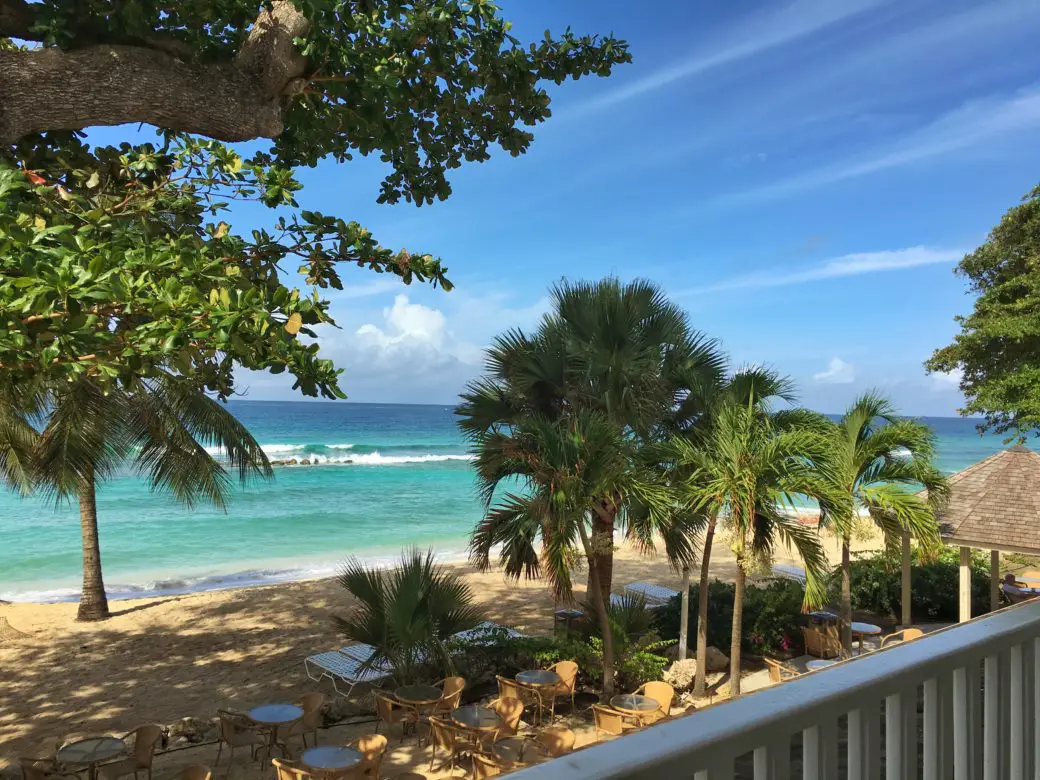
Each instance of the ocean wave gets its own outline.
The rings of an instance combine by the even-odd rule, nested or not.
[[[377,451],[369,453],[353,453],[349,455],[331,456],[314,453],[306,453],[302,455],[290,457],[274,465],[291,466],[316,466],[320,465],[367,466],[391,466],[458,461],[470,461],[474,459],[474,455],[466,454],[432,454],[384,455]]]

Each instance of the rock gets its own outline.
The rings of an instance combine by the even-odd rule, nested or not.
[[[325,725],[331,725],[352,717],[375,713],[375,701],[371,694],[366,694],[357,698],[349,700],[339,696],[332,697],[326,701],[322,708],[322,717]]]
[[[189,743],[193,744],[215,740],[218,733],[218,726],[216,721],[190,717],[186,717],[168,726],[168,741],[178,744]]]
[[[696,660],[692,658],[675,661],[664,673],[663,680],[672,685],[677,691],[682,691],[690,688],[693,684],[696,672],[697,664]]]
[[[729,657],[713,646],[708,646],[706,656],[706,670],[709,672],[720,672],[725,671],[729,668],[730,662]]]

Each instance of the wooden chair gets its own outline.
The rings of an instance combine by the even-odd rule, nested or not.
[[[434,712],[441,713],[449,713],[453,710],[459,707],[462,693],[465,687],[466,682],[464,678],[460,676],[454,676],[443,679],[434,685],[442,688],[442,696],[434,708]]]
[[[321,692],[312,692],[305,695],[299,703],[305,714],[288,728],[285,735],[287,740],[293,737],[300,736],[304,748],[308,747],[306,738],[308,733],[312,733],[313,743],[310,747],[317,746],[318,729],[322,722],[322,708],[327,696]]]
[[[372,780],[379,780],[381,766],[387,750],[388,741],[385,736],[376,734],[364,735],[350,745],[362,754],[363,758],[360,764],[353,768],[349,774],[353,777],[363,777]]]
[[[148,780],[152,780],[152,767],[156,746],[161,741],[163,734],[163,728],[156,724],[148,724],[139,727],[123,736],[124,741],[133,741],[133,750],[130,756],[99,767],[99,773],[107,780],[115,780],[132,774],[136,779],[141,771],[147,771]]]
[[[78,773],[64,767],[52,758],[23,758],[19,758],[19,763],[24,780],[82,780]]]
[[[222,751],[226,744],[229,748],[229,766],[233,761],[234,753],[236,748],[243,747],[251,747],[251,757],[255,759],[256,751],[267,743],[258,732],[256,723],[246,714],[223,710],[218,710],[219,723],[218,746],[218,751],[215,764],[219,764]]]
[[[384,723],[389,728],[399,723],[402,727],[401,742],[405,740],[407,723],[418,721],[417,712],[414,708],[405,705],[394,699],[379,693],[373,693],[376,707],[377,720],[374,733],[379,734],[379,724]]]
[[[765,657],[764,661],[768,670],[770,680],[775,683],[779,683],[786,679],[790,679],[799,676],[798,670],[775,659]]]
[[[554,687],[551,692],[553,697],[569,696],[571,703],[571,710],[575,710],[575,704],[576,686],[579,669],[578,664],[572,660],[563,660],[549,667],[549,671],[553,671],[561,678],[561,682]]]
[[[626,721],[623,713],[606,706],[595,704],[592,707],[597,737],[602,732],[611,736],[621,736],[624,732],[634,729],[635,725]]]
[[[652,723],[669,717],[672,703],[675,697],[675,692],[673,686],[663,681],[652,681],[644,684],[635,693],[644,695],[656,701],[660,710],[640,715],[640,720],[644,723]]]
[[[882,649],[890,642],[893,644],[900,642],[910,641],[924,636],[924,632],[920,629],[916,628],[906,628],[888,635],[882,638],[880,646]]]
[[[212,780],[212,770],[207,766],[199,764],[192,764],[183,768],[180,774],[180,780]]]
[[[843,656],[843,648],[835,626],[831,625],[826,625],[818,627],[801,627],[805,645],[806,653],[824,659],[839,658]]]

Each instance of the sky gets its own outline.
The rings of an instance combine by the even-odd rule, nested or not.
[[[502,9],[520,40],[536,40],[545,30],[612,33],[629,41],[634,61],[609,77],[549,86],[554,116],[536,129],[531,151],[516,159],[499,150],[490,162],[456,170],[451,199],[427,207],[376,204],[384,168],[377,158],[303,171],[300,205],[365,223],[384,245],[439,255],[457,288],[449,294],[351,268],[331,307],[339,328],[321,331],[322,352],[346,369],[341,382],[352,401],[453,404],[465,383],[482,373],[482,349],[507,327],[532,328],[546,310],[546,289],[560,279],[649,278],[687,311],[694,327],[721,341],[735,365],[766,364],[796,379],[804,406],[838,413],[864,389],[879,388],[907,415],[952,415],[963,401],[954,376],[927,376],[921,363],[956,333],[955,315],[970,313],[972,300],[953,267],[1040,178],[1040,3],[1012,1],[806,0],[728,3],[653,3],[610,0],[507,0]],[[243,389],[251,399],[297,399],[286,376],[243,374]]]

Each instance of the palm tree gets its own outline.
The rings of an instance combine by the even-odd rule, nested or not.
[[[655,284],[639,280],[624,284],[610,278],[591,283],[560,283],[551,289],[552,311],[530,337],[515,329],[497,338],[487,353],[488,376],[469,385],[457,410],[461,429],[481,448],[487,431],[504,431],[532,417],[547,421],[562,420],[586,410],[594,411],[626,437],[647,441],[659,435],[662,422],[677,406],[696,405],[700,386],[711,387],[725,364],[717,344],[690,328],[682,310],[670,303]],[[620,494],[606,493],[594,496],[595,506],[589,530],[591,548],[603,597],[609,599],[612,583],[614,533],[626,511]]]
[[[840,621],[842,642],[847,652],[851,652],[851,585],[850,544],[855,520],[865,512],[881,530],[888,546],[898,545],[905,533],[915,538],[927,548],[933,548],[941,542],[936,513],[948,498],[949,488],[946,478],[934,465],[934,436],[930,428],[914,420],[899,418],[889,401],[872,390],[857,398],[834,426],[836,447],[832,454],[837,495],[841,505],[822,503],[820,519],[823,525],[832,524],[842,540]],[[918,494],[922,486],[928,490],[926,499]]]
[[[168,493],[190,508],[203,498],[221,508],[226,505],[231,484],[227,469],[207,449],[207,445],[219,450],[244,483],[251,475],[270,476],[271,467],[261,448],[245,427],[219,402],[209,397],[188,379],[164,372],[153,378],[139,380],[129,387],[103,389],[87,375],[68,385],[41,391],[34,404],[14,404],[8,396],[6,407],[18,422],[18,431],[32,430],[31,485],[62,499],[75,497],[79,502],[83,555],[83,584],[77,620],[101,620],[110,616],[102,573],[96,501],[97,487],[126,461],[145,474],[153,489]]]
[[[811,605],[823,601],[827,561],[817,535],[800,523],[791,511],[796,496],[828,499],[831,495],[826,469],[829,439],[816,415],[799,410],[766,413],[752,401],[744,404],[728,403],[719,407],[708,434],[697,444],[679,436],[674,441],[678,462],[692,471],[682,488],[691,503],[711,516],[724,518],[729,530],[737,564],[730,656],[730,687],[733,695],[740,695],[740,680],[743,601],[747,574],[770,563],[776,544],[783,543],[795,547],[807,571],[806,603]]]
[[[487,503],[486,517],[473,532],[470,555],[481,570],[491,569],[491,550],[500,544],[499,562],[509,577],[546,578],[558,598],[570,600],[573,596],[570,568],[576,553],[584,557],[588,565],[590,584],[586,596],[596,615],[603,640],[604,693],[609,695],[614,689],[614,641],[601,576],[602,551],[595,546],[594,528],[605,512],[601,496],[615,496],[631,536],[648,546],[659,531],[669,538],[670,555],[692,555],[691,535],[672,532],[672,495],[654,471],[642,468],[632,451],[637,444],[599,411],[583,410],[575,414],[557,418],[531,417],[513,423],[508,430],[494,430],[479,435],[476,446],[478,483]],[[505,480],[518,483],[495,501],[498,486]],[[639,507],[629,514],[627,507]]]
[[[473,592],[458,574],[437,567],[432,550],[424,552],[414,549],[404,552],[399,565],[392,569],[368,569],[357,559],[347,560],[339,576],[339,583],[358,601],[347,617],[333,617],[334,622],[348,639],[370,645],[376,650],[366,665],[373,667],[390,666],[398,683],[409,683],[420,679],[423,668],[439,661],[451,674],[455,669],[445,643],[455,634],[475,627],[483,617],[473,603]]]

